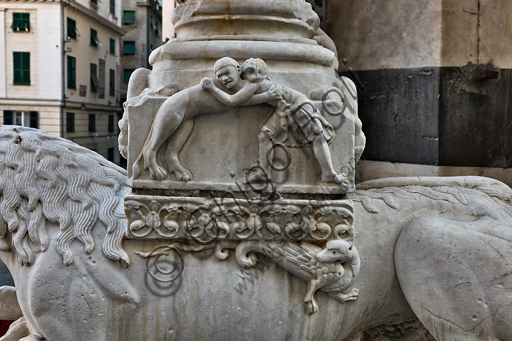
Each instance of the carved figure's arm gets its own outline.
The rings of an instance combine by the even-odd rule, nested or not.
[[[263,93],[253,95],[250,99],[243,103],[243,106],[255,105],[259,104],[272,102],[278,100],[282,98],[279,92],[279,88],[277,86],[273,86],[272,88]]]
[[[242,88],[235,95],[230,95],[215,86],[215,85],[211,80],[207,79],[207,80],[203,79],[201,83],[203,89],[208,91],[214,96],[222,103],[228,106],[233,107],[238,106],[245,102],[253,96],[257,89],[258,89],[259,85],[255,83],[246,82]]]

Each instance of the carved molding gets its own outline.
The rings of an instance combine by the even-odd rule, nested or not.
[[[303,241],[324,241],[341,238],[353,240],[353,204],[351,200],[324,201],[320,202],[309,200],[247,201],[242,199],[169,197],[129,195],[125,197],[125,210],[128,217],[128,239],[180,239],[200,241],[226,240]]]
[[[140,251],[135,252],[140,256],[148,258],[148,266],[158,261],[160,255],[171,249],[187,252],[197,252],[213,248],[218,259],[223,260],[229,258],[229,250],[235,250],[235,257],[241,268],[250,268],[255,266],[257,262],[256,252],[265,256],[290,273],[308,282],[308,288],[304,301],[309,315],[319,310],[313,294],[320,289],[341,303],[357,299],[359,290],[352,288],[353,282],[359,271],[360,265],[360,257],[354,244],[353,205],[351,200],[324,201],[294,200],[259,201],[249,202],[240,199],[208,198],[166,197],[127,195],[125,199],[125,208],[129,221],[128,239],[168,239],[169,243],[150,252]],[[183,271],[183,259],[180,255],[182,262],[179,273]]]

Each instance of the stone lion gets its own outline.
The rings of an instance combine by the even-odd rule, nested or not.
[[[1,340],[264,340],[348,340],[371,328],[390,325],[397,326],[419,320],[416,326],[432,337],[438,340],[512,340],[512,247],[512,190],[498,181],[477,177],[389,179],[366,183],[348,197],[354,201],[355,242],[361,259],[360,271],[353,281],[359,295],[357,300],[341,303],[322,292],[317,292],[318,312],[309,316],[303,301],[307,283],[280,268],[266,258],[259,257],[260,266],[257,273],[247,269],[242,274],[231,256],[221,263],[207,250],[196,253],[183,253],[184,270],[178,280],[168,283],[155,281],[146,271],[146,259],[137,255],[153,250],[167,242],[160,240],[135,240],[127,238],[127,221],[123,206],[123,196],[131,191],[125,184],[126,172],[96,154],[69,141],[33,129],[11,126],[0,126],[0,258],[8,266],[16,284],[17,305],[12,288],[0,290],[4,316],[21,317]]]

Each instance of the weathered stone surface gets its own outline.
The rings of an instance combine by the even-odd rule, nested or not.
[[[512,256],[507,240],[512,238],[511,214],[512,190],[498,181],[478,177],[381,179],[363,184],[344,201],[274,199],[267,203],[273,208],[268,216],[251,206],[264,207],[255,203],[239,205],[247,210],[247,218],[236,220],[238,204],[226,198],[217,208],[234,219],[223,221],[237,237],[223,238],[221,228],[211,236],[201,226],[208,228],[208,219],[203,219],[213,198],[148,198],[138,204],[127,201],[130,217],[123,215],[126,173],[93,153],[69,142],[26,127],[0,128],[0,165],[2,184],[0,258],[6,263],[14,277],[19,305],[25,316],[17,322],[17,332],[25,331],[33,340],[137,340],[144,339],[205,340],[304,340],[342,340],[375,326],[406,323],[415,314],[437,340],[457,339],[512,338],[507,322],[511,308],[508,258]],[[202,212],[189,221],[191,235],[178,238],[151,235],[126,238],[129,234],[128,227],[150,228],[188,228],[178,219],[167,219],[165,215],[187,210],[194,216],[193,204]],[[303,226],[296,218],[298,210],[292,206],[311,207],[302,213],[304,222],[315,212],[313,222],[318,232],[327,231],[327,225],[338,232],[324,240],[301,238]],[[270,234],[280,233],[281,238],[251,238],[242,224],[265,227]],[[36,218],[41,223],[29,230],[25,228]],[[34,208],[27,216],[24,210],[32,204]],[[135,223],[144,216],[144,224]]]
[[[216,190],[245,191],[239,184],[246,175],[261,168],[275,184],[279,193],[319,193],[342,194],[354,189],[354,165],[361,155],[365,142],[357,112],[357,93],[353,83],[347,78],[338,78],[336,73],[337,61],[334,43],[319,27],[319,18],[304,0],[281,0],[264,5],[258,2],[234,1],[212,3],[204,1],[185,2],[176,9],[173,19],[178,37],[152,53],[150,59],[153,69],[150,73],[139,69],[130,80],[130,93],[122,123],[121,149],[128,159],[130,186],[143,190]],[[228,87],[220,78],[215,62],[227,57],[233,58],[230,66],[238,69]],[[260,76],[248,81],[246,70],[249,60],[261,60]],[[149,96],[162,87],[178,91],[159,97],[165,100],[161,105]],[[199,82],[207,76],[215,84],[209,89]],[[213,88],[227,99],[219,99]],[[141,85],[148,86],[144,93]]]

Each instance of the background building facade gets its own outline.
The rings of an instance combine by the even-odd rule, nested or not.
[[[42,129],[53,135],[67,138],[98,153],[117,164],[123,163],[117,147],[118,123],[122,113],[123,92],[129,77],[126,70],[133,70],[139,67],[148,67],[148,57],[151,50],[162,44],[161,5],[153,0],[142,2],[114,0],[105,1],[91,0],[65,1],[0,1],[0,123],[21,125]]]
[[[162,29],[162,0],[146,0],[142,1],[130,0],[124,0],[122,3],[122,26],[126,33],[122,39],[122,82],[121,86],[122,92],[122,101],[126,101],[126,94],[129,78],[134,70],[138,68],[152,68],[149,64],[148,57],[153,50],[162,45],[163,36]]]

